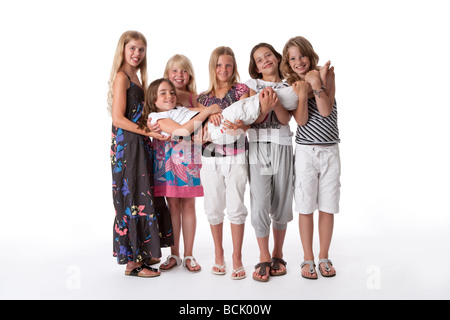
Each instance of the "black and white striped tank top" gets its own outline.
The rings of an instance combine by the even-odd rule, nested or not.
[[[337,108],[336,99],[334,102],[331,114],[327,117],[323,117],[319,112],[314,98],[310,98],[308,101],[309,120],[305,126],[298,126],[296,134],[296,143],[310,145],[331,144],[340,143],[337,121]]]

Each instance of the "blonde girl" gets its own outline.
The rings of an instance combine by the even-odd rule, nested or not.
[[[154,197],[153,192],[153,178],[152,174],[150,137],[165,138],[159,134],[148,130],[141,119],[144,105],[144,90],[147,78],[146,63],[146,56],[147,42],[144,36],[136,31],[127,31],[119,38],[109,82],[108,104],[112,119],[111,159],[113,199],[116,214],[114,223],[113,240],[113,253],[119,264],[126,264],[125,275],[141,277],[154,277],[160,275],[159,271],[148,265],[159,262],[162,246],[168,246],[172,244],[171,226],[170,215],[163,199]],[[137,75],[138,71],[141,75],[141,80]]]
[[[190,60],[185,56],[181,54],[176,54],[169,59],[166,64],[163,77],[169,79],[173,83],[176,88],[178,98],[178,102],[182,105],[189,108],[197,107],[197,92],[194,69]]]
[[[165,196],[170,209],[174,238],[174,244],[171,248],[171,254],[160,267],[160,271],[167,271],[181,264],[180,253],[180,235],[183,230],[184,250],[184,257],[183,264],[190,272],[198,272],[201,268],[193,256],[193,249],[196,227],[195,197],[200,197],[204,194],[200,179],[201,160],[200,162],[201,142],[195,144],[190,135],[212,114],[220,111],[219,107],[204,108],[199,112],[180,106],[177,101],[177,93],[176,88],[170,80],[163,78],[154,81],[150,84],[145,101],[145,110],[144,115],[148,114],[152,124],[157,123],[161,129],[163,134],[184,137],[175,141],[161,141],[155,138],[152,143],[154,152],[153,165],[155,184],[154,191],[156,196]]]
[[[319,236],[320,246],[318,266],[322,277],[330,277],[335,276],[336,272],[328,255],[332,237],[334,222],[334,216],[339,210],[340,180],[340,160],[338,143],[340,142],[337,121],[337,110],[335,96],[334,70],[329,61],[322,68],[318,67],[319,58],[309,41],[303,37],[293,37],[285,45],[283,51],[282,70],[288,81],[301,96],[308,95],[308,100],[302,104],[299,98],[299,105],[293,115],[298,125],[296,134],[294,195],[295,201],[295,209],[299,214],[299,228],[304,254],[304,261],[301,265],[302,269],[302,276],[309,279],[317,279],[313,249],[313,213],[317,208],[319,212]]]
[[[229,145],[216,145],[212,143],[204,146],[202,161],[201,177],[205,192],[204,201],[204,206],[210,225],[215,248],[215,263],[212,269],[213,274],[222,275],[226,274],[226,269],[222,239],[223,233],[224,210],[226,209],[230,221],[233,245],[233,270],[231,274],[232,279],[242,279],[246,276],[242,261],[242,247],[247,210],[244,204],[244,196],[248,170],[246,161],[245,134],[242,134],[240,139]],[[200,94],[198,98],[199,106],[210,107],[217,105],[223,110],[233,103],[249,96],[249,88],[244,84],[239,83],[239,76],[235,57],[231,48],[222,46],[215,49],[210,56],[209,71],[210,84],[208,90]],[[240,122],[234,123],[226,122],[228,128],[237,132],[243,132],[248,128]],[[210,121],[220,124],[220,114],[210,116]]]
[[[197,92],[194,68],[189,58],[181,54],[175,54],[167,61],[163,77],[169,80],[174,86],[176,90],[177,100],[178,104],[188,108],[197,108]],[[195,230],[196,221],[195,214],[195,196],[187,200],[181,197],[179,201],[173,201],[169,202],[173,225],[182,225],[182,216],[185,223],[186,229],[191,225],[190,229]],[[160,270],[166,271],[181,264],[181,260],[179,257],[179,241],[175,240],[175,244],[171,249],[171,254],[164,263],[160,266]],[[164,152],[171,150],[177,142],[167,142],[164,146],[166,150]],[[190,244],[191,241],[189,237],[185,242],[185,252],[192,251],[186,243]],[[193,219],[189,219],[189,214],[182,215],[183,212],[194,212]],[[189,205],[187,208],[184,202],[189,201]],[[160,128],[156,121],[156,129]],[[181,230],[181,228],[175,228],[173,229]],[[158,147],[162,147],[161,143]],[[182,233],[185,235],[186,231]],[[197,266],[196,269],[201,267]]]

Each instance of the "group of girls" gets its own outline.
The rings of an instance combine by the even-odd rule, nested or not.
[[[174,55],[167,63],[163,78],[155,80],[147,87],[146,53],[147,43],[143,34],[129,30],[120,37],[110,78],[108,100],[112,117],[111,163],[113,180],[113,196],[115,212],[113,253],[119,264],[126,264],[125,274],[140,277],[154,277],[181,265],[191,272],[199,272],[202,268],[193,255],[196,226],[195,198],[204,196],[204,209],[208,219],[214,244],[215,260],[210,272],[216,275],[227,274],[223,244],[223,223],[225,209],[230,220],[233,250],[231,278],[236,280],[246,278],[246,273],[242,260],[242,248],[247,210],[243,200],[247,181],[250,187],[251,218],[260,251],[260,260],[253,273],[253,279],[265,282],[272,276],[285,275],[287,263],[282,257],[287,225],[293,218],[292,202],[295,197],[295,210],[300,213],[299,226],[305,261],[301,264],[301,276],[310,279],[317,279],[313,248],[313,211],[319,209],[319,227],[320,249],[317,268],[323,277],[335,276],[336,272],[328,255],[333,230],[334,214],[339,211],[340,165],[338,144],[339,140],[335,96],[334,69],[328,61],[322,68],[317,65],[319,58],[308,40],[302,37],[294,37],[287,42],[281,55],[268,43],[259,43],[250,53],[249,75],[253,78],[241,84],[234,52],[228,47],[219,47],[212,52],[209,63],[209,89],[197,95],[194,70],[188,58],[182,55]],[[223,126],[228,134],[240,136],[235,142],[225,145],[211,143],[206,123],[210,122],[218,125],[223,121],[221,112],[234,103],[254,95],[258,95],[261,111],[255,122],[249,126],[238,120],[233,123],[225,119]],[[298,107],[293,111],[286,110],[278,99],[276,90],[291,85],[298,97]],[[298,125],[295,140],[295,162],[289,121],[293,116]],[[157,270],[150,266],[161,262],[161,247],[171,247],[171,253]],[[273,250],[268,249],[271,224],[273,229]],[[182,233],[184,246],[183,259],[180,258],[180,239]]]

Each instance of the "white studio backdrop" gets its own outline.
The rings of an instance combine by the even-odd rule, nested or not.
[[[208,85],[208,63],[210,54],[216,46],[226,45],[234,49],[242,82],[248,79],[249,52],[258,42],[269,42],[280,52],[288,38],[301,35],[310,40],[323,63],[328,60],[335,66],[340,132],[341,136],[342,180],[341,213],[336,217],[335,251],[343,250],[350,243],[359,243],[359,249],[345,258],[366,257],[367,262],[359,272],[365,274],[371,265],[381,267],[390,263],[400,270],[405,265],[412,267],[420,288],[430,288],[441,298],[450,298],[448,276],[432,282],[423,283],[417,260],[445,258],[448,263],[448,245],[444,240],[450,221],[447,201],[449,190],[448,147],[450,106],[447,97],[450,52],[443,33],[450,28],[445,1],[282,1],[177,1],[17,1],[0,4],[1,61],[3,66],[0,79],[2,155],[1,160],[2,174],[0,251],[0,298],[51,297],[55,295],[41,283],[35,283],[35,294],[22,295],[15,280],[3,278],[11,259],[18,261],[28,256],[48,267],[61,257],[66,261],[59,279],[62,297],[72,298],[65,290],[68,267],[81,265],[76,260],[88,252],[106,266],[113,265],[117,277],[122,276],[112,257],[111,237],[114,212],[111,198],[109,151],[111,120],[106,110],[107,84],[117,41],[125,30],[138,30],[147,37],[149,81],[161,77],[167,60],[175,53],[182,53],[191,59],[196,73],[198,91],[204,91]],[[198,230],[196,240],[200,248],[212,246],[210,231],[202,210],[202,199],[197,199]],[[301,250],[296,217],[289,227],[288,240],[301,263]],[[253,229],[247,219],[246,244],[256,248]],[[401,287],[393,289],[391,298],[411,297]],[[104,297],[85,291],[74,297]],[[422,297],[419,288],[413,298]],[[210,266],[205,263],[203,267],[207,274]]]

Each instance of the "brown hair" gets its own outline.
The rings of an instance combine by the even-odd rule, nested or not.
[[[278,61],[278,73],[280,78],[283,79],[283,75],[281,71],[281,67],[282,55],[273,48],[273,46],[267,43],[260,43],[253,47],[253,48],[250,54],[249,70],[249,74],[252,79],[261,79],[263,78],[262,74],[257,72],[257,67],[253,56],[255,52],[256,51],[260,48],[264,47],[267,48],[274,54]]]
[[[142,115],[140,119],[141,125],[145,126],[145,131],[149,133],[149,129],[147,127],[147,123],[148,115],[153,112],[160,112],[155,103],[157,99],[158,95],[158,88],[163,82],[167,82],[171,87],[173,89],[174,93],[177,98],[177,104],[178,102],[178,97],[176,94],[176,89],[173,83],[169,79],[165,78],[162,78],[155,80],[151,83],[146,91],[143,111]]]

